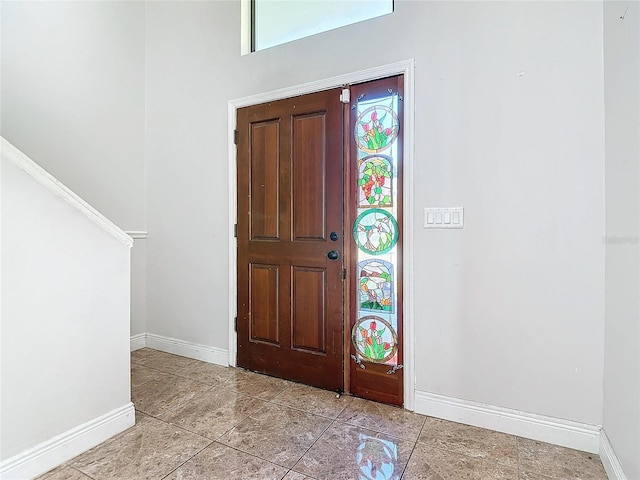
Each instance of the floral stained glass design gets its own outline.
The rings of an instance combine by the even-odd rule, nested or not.
[[[392,206],[392,199],[393,195],[392,186],[392,158],[384,155],[370,155],[359,161],[358,170],[358,207],[369,207],[373,206],[382,207],[387,207]]]
[[[392,145],[398,134],[399,124],[397,114],[389,106],[378,104],[370,107],[361,112],[356,119],[355,130],[354,134],[359,148],[363,151],[369,153],[377,153],[386,150]]]
[[[386,253],[394,247],[398,239],[398,226],[396,220],[389,212],[379,209],[369,209],[360,214],[356,220],[354,226],[354,235],[356,243],[363,252],[373,255]]]
[[[394,357],[397,351],[397,333],[391,324],[379,316],[370,315],[359,319],[352,329],[352,341],[356,347],[359,354],[368,360],[377,363],[384,363]]]
[[[358,269],[360,299],[359,304],[361,310],[366,310],[392,312],[394,310],[393,295],[394,290],[393,275],[394,268],[392,264],[383,260],[373,259],[369,259],[359,262]]]
[[[399,226],[396,219],[399,213],[398,188],[398,163],[400,154],[399,143],[400,125],[398,116],[400,95],[389,90],[389,95],[369,99],[366,95],[361,95],[352,106],[355,116],[353,136],[358,151],[354,169],[356,176],[355,220],[353,226],[354,240],[359,249],[357,254],[356,319],[351,332],[356,362],[365,361],[398,367],[398,296],[397,287]],[[362,478],[380,478],[381,469]]]

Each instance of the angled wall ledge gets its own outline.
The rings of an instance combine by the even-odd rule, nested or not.
[[[148,235],[148,231],[125,231],[125,233],[135,240],[141,239],[146,240]]]
[[[89,219],[125,245],[129,247],[133,247],[133,239],[113,223],[59,181],[4,138],[0,136],[1,140],[0,149],[2,157],[11,161],[21,169],[27,173],[51,192],[65,201]]]

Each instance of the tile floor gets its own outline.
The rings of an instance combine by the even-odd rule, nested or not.
[[[136,425],[41,477],[47,480],[131,480],[144,479],[193,480],[197,479],[324,480],[420,479],[439,480],[485,479],[490,480],[594,480],[607,478],[598,456],[491,431],[441,420],[348,396],[337,398],[333,393],[233,368],[226,368],[149,349],[132,352],[132,399],[136,407]]]

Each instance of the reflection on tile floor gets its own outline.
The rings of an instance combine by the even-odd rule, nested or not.
[[[132,353],[132,399],[136,408],[136,425],[39,478],[43,480],[216,480],[326,480],[428,480],[607,480],[599,456],[500,433],[423,416],[400,409],[346,396],[336,398],[333,393],[237,369],[218,366],[145,348]]]

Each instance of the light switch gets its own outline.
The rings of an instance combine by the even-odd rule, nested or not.
[[[460,229],[464,227],[464,207],[443,207],[441,208],[424,208],[424,228],[435,229],[452,229],[450,228]]]

